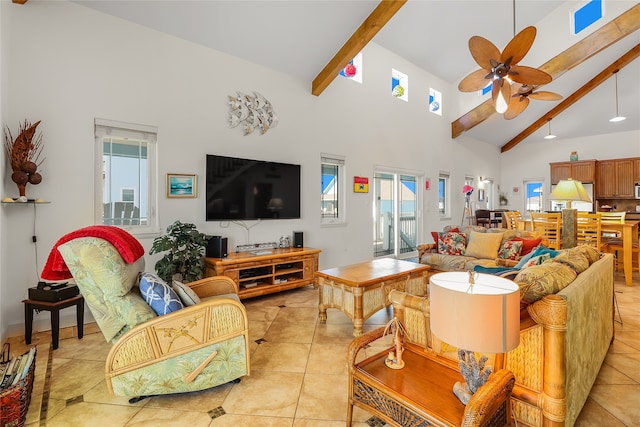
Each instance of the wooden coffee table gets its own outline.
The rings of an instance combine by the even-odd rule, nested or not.
[[[426,296],[430,267],[426,265],[387,258],[357,264],[323,270],[315,272],[315,287],[319,288],[319,322],[327,322],[326,308],[338,308],[352,319],[354,326],[353,336],[361,336],[364,321],[379,310],[389,305],[388,295],[391,290],[395,289],[420,296]]]

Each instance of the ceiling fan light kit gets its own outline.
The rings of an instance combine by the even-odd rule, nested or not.
[[[618,122],[622,121],[626,119],[626,117],[620,115],[618,107],[619,107],[618,98],[618,74],[619,70],[615,70],[614,72],[615,80],[615,98],[616,112],[616,116],[610,119],[609,121],[612,122]]]

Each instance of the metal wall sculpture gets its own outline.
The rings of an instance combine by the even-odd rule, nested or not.
[[[259,129],[261,134],[265,134],[270,129],[277,125],[278,119],[273,110],[271,103],[260,94],[254,91],[253,96],[245,94],[241,92],[236,92],[237,96],[228,95],[229,101],[229,114],[228,118],[230,126],[232,128],[242,124],[245,136],[251,134],[254,130]]]

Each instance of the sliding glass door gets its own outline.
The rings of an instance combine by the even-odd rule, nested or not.
[[[416,255],[416,247],[419,235],[418,210],[418,196],[417,191],[418,177],[414,175],[384,171],[379,171],[374,174],[373,187],[374,195],[373,218],[374,228],[373,245],[374,257],[390,256],[398,258],[407,258]]]

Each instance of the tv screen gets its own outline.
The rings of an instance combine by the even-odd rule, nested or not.
[[[207,155],[206,174],[206,221],[222,220],[267,219],[295,219],[300,218],[300,165],[264,161],[211,155]]]

